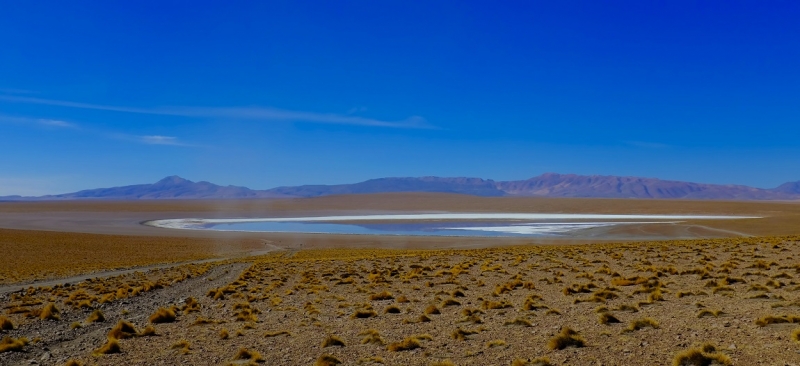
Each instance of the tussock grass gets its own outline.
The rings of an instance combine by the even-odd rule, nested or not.
[[[430,366],[456,366],[451,360],[447,359],[445,360],[444,360],[436,362],[430,364]]]
[[[54,303],[49,303],[49,304],[45,306],[42,310],[40,316],[39,314],[40,319],[45,320],[60,320],[60,313],[59,309],[57,309]]]
[[[225,329],[221,329],[219,333],[219,338],[223,340],[229,339],[230,336],[228,331]]]
[[[508,345],[507,344],[504,340],[497,339],[499,340],[494,340],[487,342],[487,348],[503,347]]]
[[[155,328],[151,325],[147,325],[138,335],[142,337],[157,336],[158,334],[157,335]]]
[[[101,310],[97,309],[95,309],[86,320],[87,323],[101,322],[105,322],[105,317]]]
[[[702,318],[708,316],[718,317],[720,315],[725,313],[719,310],[709,310],[705,309],[703,310],[702,310],[698,313],[697,318]]]
[[[361,319],[374,317],[379,315],[373,310],[356,310],[351,316],[352,319]]]
[[[187,340],[183,339],[173,344],[170,348],[180,350],[181,353],[185,355],[191,353],[191,348],[190,344]]]
[[[23,337],[16,339],[6,336],[0,342],[0,353],[8,352],[11,351],[18,352],[22,351],[25,346],[29,343],[28,339]]]
[[[612,314],[608,312],[603,312],[598,315],[598,322],[601,324],[606,324],[620,323],[621,321],[616,317]]]
[[[0,316],[0,330],[11,330],[15,329],[15,326],[12,321],[4,316]]]
[[[83,364],[77,360],[73,359],[69,359],[64,365],[65,366],[83,366]]]
[[[389,314],[397,314],[401,313],[401,309],[397,306],[396,305],[392,305],[385,308],[384,313]]]
[[[364,336],[361,341],[361,344],[368,344],[385,345],[385,341],[380,335],[378,331],[374,329],[368,329],[357,334],[360,336]]]
[[[517,318],[512,321],[507,321],[502,325],[518,325],[527,327],[531,327],[532,323],[529,321],[523,318]]]
[[[460,306],[461,304],[460,302],[456,300],[451,298],[452,299],[448,299],[444,300],[441,304],[441,307],[456,306]]]
[[[291,333],[287,331],[283,330],[279,331],[269,332],[264,333],[264,337],[268,337],[267,338],[280,336],[282,335],[291,336]]]
[[[164,308],[160,308],[154,313],[149,317],[149,321],[154,324],[165,323],[170,323],[176,321],[176,314],[174,310],[170,308]]]
[[[245,348],[240,348],[237,353],[232,360],[248,360],[252,362],[256,362],[260,363],[266,361],[260,354],[260,353],[254,350],[249,350]]]
[[[419,340],[415,337],[406,337],[403,341],[390,344],[387,348],[390,352],[396,352],[413,350],[421,347]]]
[[[331,355],[325,354],[323,354],[315,361],[314,366],[333,366],[338,365],[342,363],[342,361]]]
[[[134,337],[138,335],[138,331],[133,324],[129,322],[124,320],[120,320],[117,324],[108,334],[108,338],[119,339],[125,339]]]
[[[436,315],[441,314],[441,311],[434,305],[430,305],[424,310],[424,314],[427,315]]]
[[[800,344],[800,328],[796,328],[798,329],[793,330],[791,334],[791,339],[795,342],[799,342]]]
[[[580,336],[578,332],[568,327],[564,327],[560,333],[554,337],[550,339],[547,345],[549,349],[554,350],[562,350],[569,347],[575,347],[579,348],[585,346],[585,340]]]
[[[659,328],[659,323],[651,318],[643,318],[632,321],[629,325],[623,332],[631,332],[643,329],[643,328],[650,327],[655,329]]]
[[[762,327],[772,324],[791,323],[800,323],[800,316],[793,315],[777,316],[770,316],[772,315],[760,318],[755,321],[755,324]]]
[[[732,360],[728,356],[718,352],[714,346],[710,344],[705,344],[700,347],[689,349],[678,353],[673,360],[672,366],[728,366],[733,364]]]
[[[477,330],[466,330],[459,327],[454,331],[451,334],[451,338],[458,340],[467,340],[470,335],[478,334],[480,332]]]
[[[118,339],[116,338],[109,337],[104,345],[94,351],[92,355],[98,356],[108,354],[121,353],[121,348]]]
[[[370,300],[375,301],[385,300],[389,300],[394,299],[394,295],[387,291],[382,292],[370,295]]]
[[[340,338],[335,335],[330,335],[330,336],[326,338],[323,342],[321,346],[323,348],[334,346],[339,346],[344,347],[345,345],[344,341]]]

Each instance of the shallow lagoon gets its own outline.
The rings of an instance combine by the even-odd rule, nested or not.
[[[205,219],[192,218],[182,219],[156,220],[146,224],[166,228],[202,230],[260,232],[372,235],[434,236],[524,237],[543,237],[568,235],[577,231],[594,228],[630,224],[656,224],[675,223],[685,220],[713,220],[746,218],[739,216],[667,215],[614,215],[592,214],[488,213],[436,213],[430,214],[354,215],[305,217],[261,218]]]

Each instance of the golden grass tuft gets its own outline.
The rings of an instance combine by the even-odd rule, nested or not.
[[[0,316],[0,330],[11,330],[15,329],[15,326],[12,321],[4,316]]]
[[[390,344],[387,348],[389,351],[394,352],[406,351],[416,349],[422,347],[418,339],[414,337],[407,337],[403,341]]]
[[[361,319],[374,317],[378,315],[375,311],[371,310],[356,310],[351,316],[352,319]]]
[[[249,350],[244,348],[240,348],[236,355],[234,356],[233,360],[248,360],[252,362],[256,362],[260,363],[266,360],[261,356],[259,352],[253,350]]]
[[[385,341],[380,335],[378,331],[374,329],[368,329],[357,334],[360,336],[366,336],[362,339],[361,344],[370,344],[385,345]]]
[[[387,291],[384,291],[379,293],[373,294],[370,296],[370,300],[375,301],[385,300],[389,300],[394,299],[394,295]]]
[[[460,306],[461,304],[460,302],[454,299],[450,298],[443,301],[440,306],[442,307],[453,306]]]
[[[659,328],[659,323],[651,318],[641,318],[643,319],[638,319],[630,323],[628,327],[624,330],[627,332],[630,332],[639,330],[648,327],[655,328],[653,329]]]
[[[22,351],[24,347],[29,343],[28,339],[23,337],[16,339],[6,336],[0,342],[0,353],[12,351],[17,352]]]
[[[149,317],[149,321],[154,324],[165,323],[170,323],[176,321],[176,314],[174,310],[169,308],[164,308],[160,308],[154,313]]]
[[[603,312],[598,315],[598,322],[601,324],[605,324],[620,323],[621,321],[616,317],[612,314],[607,312]]]
[[[338,365],[342,363],[342,361],[331,355],[323,354],[315,361],[314,366],[333,366]]]
[[[282,335],[291,336],[291,333],[287,331],[283,330],[279,331],[269,332],[264,333],[264,337],[268,337],[267,338],[280,336]]]
[[[800,316],[793,315],[779,316],[770,316],[772,315],[760,318],[755,321],[755,324],[762,327],[772,324],[793,323],[800,323]]]
[[[183,339],[173,344],[170,348],[172,349],[176,349],[180,350],[181,353],[185,355],[191,353],[191,348],[190,344],[187,340]]]
[[[560,333],[553,338],[550,339],[547,345],[549,349],[554,350],[562,350],[569,347],[575,347],[579,348],[585,346],[585,340],[581,337],[577,331],[575,331],[568,327],[564,327]]]
[[[109,337],[106,343],[101,347],[93,352],[93,355],[98,356],[108,354],[121,353],[121,348],[118,339]]]
[[[718,317],[720,315],[725,313],[719,310],[709,310],[705,309],[703,310],[702,310],[698,313],[697,318],[702,318],[708,316]]]
[[[60,320],[60,313],[59,309],[57,309],[54,303],[50,303],[43,308],[39,317],[43,320]]]
[[[469,339],[467,337],[471,335],[477,334],[480,332],[476,330],[466,330],[459,327],[454,331],[451,334],[451,338],[458,340],[465,340]]]
[[[447,359],[446,360],[438,361],[430,364],[430,366],[456,366],[451,360]]]
[[[507,344],[504,340],[497,339],[499,340],[494,340],[487,342],[487,348],[503,347],[508,345]]]
[[[105,320],[104,314],[103,314],[101,310],[97,309],[95,309],[86,320],[87,323],[104,322]]]
[[[145,327],[138,335],[144,337],[157,336],[158,334],[157,335],[155,328],[151,325],[149,325]]]
[[[424,310],[424,314],[427,315],[436,315],[441,314],[441,311],[434,305],[430,305]]]
[[[396,305],[392,305],[385,308],[384,313],[389,314],[397,314],[401,313],[401,309],[397,306]]]
[[[120,320],[117,324],[108,334],[108,338],[119,339],[124,339],[134,337],[138,334],[138,332],[133,324],[124,320]]]
[[[717,352],[715,347],[710,344],[705,344],[700,347],[689,349],[678,353],[673,360],[672,366],[728,366],[733,364],[732,360],[726,355]]]
[[[511,325],[517,325],[522,326],[529,327],[533,326],[531,322],[523,318],[517,318],[512,321],[507,321],[502,324],[506,326]]]
[[[77,360],[71,359],[64,364],[64,366],[83,366],[83,364]]]
[[[334,335],[330,335],[330,336],[326,338],[323,342],[321,346],[323,348],[334,346],[339,346],[344,347],[345,345],[344,341],[340,338]]]
[[[226,329],[222,329],[219,333],[219,337],[224,340],[229,338],[230,337],[229,333]]]

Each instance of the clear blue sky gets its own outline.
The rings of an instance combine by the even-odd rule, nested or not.
[[[19,1],[4,3],[0,21],[0,195],[58,193],[87,188],[151,182],[173,173],[189,179],[262,188],[284,185],[345,183],[386,176],[473,176],[501,180],[526,178],[546,172],[639,176],[768,187],[800,179],[800,1],[545,1],[489,2],[328,1],[178,2]]]

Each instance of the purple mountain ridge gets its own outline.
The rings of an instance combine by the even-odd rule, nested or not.
[[[176,176],[167,177],[155,183],[85,190],[72,193],[34,197],[7,196],[0,199],[8,201],[29,200],[78,200],[89,199],[120,200],[199,199],[298,198],[303,198],[333,195],[404,192],[431,192],[461,194],[489,197],[508,196],[605,198],[732,200],[800,200],[800,182],[789,182],[772,189],[763,189],[740,185],[721,185],[663,180],[652,178],[547,173],[526,180],[508,181],[497,181],[478,178],[416,177],[405,177],[373,179],[353,184],[327,185],[310,185],[281,187],[265,190],[257,190],[236,186],[221,186],[205,181],[195,182]]]

